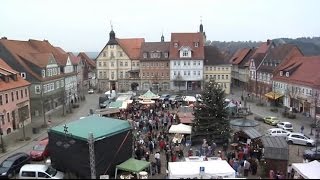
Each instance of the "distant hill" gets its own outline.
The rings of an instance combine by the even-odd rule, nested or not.
[[[99,54],[99,52],[85,52],[87,56],[91,59],[95,60],[96,58]],[[73,54],[77,56],[79,53],[80,52],[73,52]]]
[[[287,38],[283,38],[273,39],[273,41],[277,44],[284,44],[284,43],[297,45],[303,53],[305,56],[309,56],[320,55],[320,37],[312,37],[314,38],[306,37],[303,37],[294,39]],[[221,51],[227,54],[234,54],[237,49],[242,48],[248,48],[257,47],[263,42],[259,41],[260,42],[254,41],[233,41],[229,42],[223,41],[225,42],[217,41],[207,41],[206,44],[218,47]]]

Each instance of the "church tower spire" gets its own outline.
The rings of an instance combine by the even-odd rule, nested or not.
[[[107,44],[108,45],[117,45],[118,43],[116,40],[115,31],[114,33],[112,22],[111,24],[111,20],[110,22],[111,30],[109,34],[109,40]]]
[[[161,42],[164,42],[164,36],[162,31]]]

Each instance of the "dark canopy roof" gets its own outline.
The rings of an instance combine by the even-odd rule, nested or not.
[[[286,140],[282,137],[265,136],[261,138],[263,144],[264,150],[264,157],[268,159],[269,159],[288,160],[289,156],[288,144],[287,144]]]
[[[257,130],[251,127],[247,128],[242,128],[240,131],[244,132],[250,139],[254,139],[258,138],[262,136]]]

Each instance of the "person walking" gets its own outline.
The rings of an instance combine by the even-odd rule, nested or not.
[[[303,124],[301,127],[301,132],[303,135],[304,128]]]

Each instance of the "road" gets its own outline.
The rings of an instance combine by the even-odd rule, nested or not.
[[[61,124],[77,120],[81,117],[86,116],[88,115],[89,111],[89,109],[94,109],[94,110],[98,108],[98,102],[99,94],[87,94],[86,96],[86,100],[81,102],[80,106],[78,109],[74,109],[70,119],[69,117],[66,121],[59,123]],[[0,158],[0,162],[1,162],[9,156],[15,153],[20,152],[24,152],[29,154],[29,153],[33,147],[34,146],[38,143],[38,140],[40,140],[48,136],[47,132],[45,131],[41,133],[37,139],[32,140],[28,143],[22,147],[7,154]],[[52,117],[52,119],[58,118],[62,118],[60,117]]]

